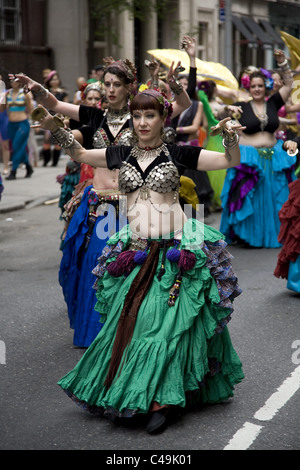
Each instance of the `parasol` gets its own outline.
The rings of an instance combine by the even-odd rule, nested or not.
[[[207,61],[203,61],[198,58],[196,58],[197,75],[199,79],[210,79],[214,81],[219,85],[232,89],[238,89],[238,82],[228,68],[219,63]],[[167,67],[171,66],[172,62],[176,63],[180,61],[182,66],[186,68],[187,74],[190,66],[190,59],[186,52],[176,49],[153,49],[146,52]]]
[[[291,58],[291,66],[294,71],[300,64],[300,40],[283,31],[279,31],[282,39],[287,47],[288,47]]]

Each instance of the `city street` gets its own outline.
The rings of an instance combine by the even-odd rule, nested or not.
[[[229,329],[233,343],[242,361],[245,375],[244,381],[236,387],[234,398],[227,403],[204,407],[200,410],[187,412],[175,418],[163,434],[149,436],[145,431],[144,420],[139,421],[136,426],[114,423],[86,412],[74,404],[55,383],[73,367],[85,351],[72,346],[72,331],[69,327],[66,307],[58,280],[58,272],[61,255],[59,248],[62,223],[59,219],[58,203],[0,213],[0,272],[1,294],[0,338],[2,355],[0,359],[0,403],[1,409],[0,448],[4,450],[108,450],[118,455],[118,451],[125,451],[158,450],[176,451],[237,449],[262,450],[300,450],[299,398],[300,338],[300,296],[286,289],[286,282],[273,276],[279,249],[247,249],[231,245],[230,250],[234,257],[233,263],[244,293],[234,301],[235,310]],[[212,214],[206,222],[216,226],[219,222],[220,214]]]

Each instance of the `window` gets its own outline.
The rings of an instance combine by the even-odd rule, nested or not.
[[[198,25],[198,48],[197,46],[198,52],[198,57],[202,60],[206,60],[207,53],[208,37],[208,23],[204,22],[199,22]]]
[[[20,0],[0,0],[0,40],[2,43],[15,44],[19,44],[21,40],[21,34],[20,11]]]

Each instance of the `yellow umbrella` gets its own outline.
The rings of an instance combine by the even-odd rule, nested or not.
[[[300,40],[283,31],[279,31],[282,39],[287,47],[288,47],[291,58],[291,66],[294,71],[300,64]]]
[[[208,79],[214,80],[219,85],[221,85],[231,89],[238,89],[238,82],[228,68],[219,63],[203,61],[198,58],[196,58],[197,75],[199,80]],[[180,61],[182,66],[185,67],[188,74],[190,63],[189,57],[185,51],[174,49],[155,49],[146,51],[157,60],[167,67],[171,66],[172,62],[176,64]]]

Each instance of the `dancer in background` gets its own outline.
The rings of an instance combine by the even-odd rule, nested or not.
[[[278,256],[277,264],[274,273],[275,276],[279,278],[287,279],[287,288],[297,293],[300,293],[300,180],[299,178],[289,184],[289,197],[282,207],[279,213],[279,218],[281,223],[278,241],[282,244],[282,248]],[[284,142],[283,147],[286,151],[292,154],[299,152],[300,146],[300,137]]]
[[[93,177],[94,173],[94,169],[84,164],[81,165],[71,160],[66,164],[66,171],[64,175],[58,175],[57,180],[61,185],[61,193],[59,203],[63,215],[65,206],[72,197],[74,189],[80,182]],[[98,107],[103,93],[102,88],[98,83],[92,83],[88,84],[86,83],[81,86],[81,91],[80,102],[84,105],[96,108]],[[73,123],[76,123],[75,128],[79,128],[81,124],[76,121],[70,120],[64,120],[65,126],[71,129],[74,129]],[[93,148],[91,146],[87,148]]]
[[[57,100],[68,103],[69,99],[68,92],[62,87],[60,78],[58,73],[54,70],[52,70],[45,79],[45,87],[55,96]],[[57,166],[59,159],[61,151],[60,147],[55,143],[51,142],[49,133],[45,132],[43,147],[43,153],[42,151],[44,161],[43,166],[46,167],[52,158],[52,166]],[[51,153],[51,147],[53,144],[53,149]]]
[[[188,75],[182,75],[178,78],[180,82],[189,95],[192,103],[190,107],[173,120],[171,124],[176,128],[176,137],[175,141],[177,145],[188,145],[199,146],[199,134],[203,119],[203,105],[198,99],[196,92],[196,39],[189,36],[184,36],[181,47],[187,52],[190,60],[190,67]],[[204,208],[204,216],[208,216],[211,211],[212,200],[214,192],[209,180],[207,172],[203,172],[187,169],[180,181],[184,187],[184,178],[189,178],[194,182],[197,195],[199,202]]]
[[[235,241],[240,242],[245,246],[275,248],[280,246],[278,239],[280,224],[278,213],[282,206],[288,198],[289,190],[288,185],[295,177],[293,169],[296,159],[287,155],[282,148],[282,141],[277,139],[274,134],[279,125],[278,111],[287,100],[291,92],[293,82],[293,78],[283,51],[276,51],[275,56],[279,67],[282,71],[284,80],[283,86],[267,100],[266,77],[260,72],[255,72],[250,75],[250,86],[249,90],[252,97],[251,101],[234,103],[243,109],[239,121],[246,128],[240,139],[241,149],[241,164],[228,170],[221,197],[223,208],[220,229],[229,242]]]
[[[31,112],[33,108],[32,104],[32,100],[29,94],[24,94],[21,83],[13,80],[11,82],[11,88],[6,93],[6,104],[0,104],[0,112],[8,111],[8,134],[11,144],[11,154],[12,168],[9,175],[6,178],[6,180],[15,180],[17,171],[22,162],[26,167],[26,173],[25,178],[31,177],[33,170],[29,162],[27,146],[30,130],[30,126],[28,116]]]
[[[136,146],[111,146],[106,149],[85,150],[66,130],[57,127],[50,114],[45,112],[40,125],[52,132],[67,152],[77,161],[104,168],[119,169],[119,188],[127,197],[128,217],[129,223],[109,240],[94,272],[99,279],[96,309],[107,318],[104,327],[75,368],[59,381],[59,385],[79,404],[91,411],[110,416],[130,417],[136,414],[149,414],[147,433],[157,432],[165,425],[168,412],[172,407],[185,407],[190,400],[196,403],[217,403],[232,396],[234,387],[243,377],[240,361],[231,343],[227,325],[233,310],[232,301],[240,292],[221,233],[197,220],[187,219],[178,202],[180,175],[188,168],[204,171],[239,165],[240,156],[237,133],[243,129],[240,125],[231,126],[227,120],[220,122],[218,130],[223,131],[225,152],[221,153],[206,151],[199,147],[167,145],[162,142],[161,133],[167,117],[172,111],[171,103],[157,91],[148,89],[137,94],[130,105],[134,128],[138,141]]]
[[[118,231],[119,200],[118,181],[118,169],[96,168],[92,180],[83,183],[90,183],[84,190],[74,196],[67,205],[64,216],[67,226],[66,236],[64,237],[63,254],[60,267],[59,278],[67,305],[71,326],[74,330],[74,345],[82,347],[88,347],[101,329],[100,316],[94,309],[96,301],[96,295],[92,287],[94,281],[91,273],[110,233],[100,240],[97,234],[98,228],[106,218],[105,214],[99,215],[103,206],[107,207],[109,223],[109,230]],[[44,101],[53,109],[89,125],[73,131],[74,136],[87,148],[104,148],[121,145],[128,145],[133,141],[132,122],[128,106],[128,101],[135,78],[136,73],[134,65],[129,60],[108,62],[104,74],[104,85],[108,102],[108,107],[105,111],[96,107],[80,106],[60,102],[51,95],[46,93],[40,85],[23,75],[16,75],[24,84],[29,85],[37,96],[46,95]],[[168,81],[175,91],[174,113],[180,112],[191,104],[187,95],[175,80],[173,65],[168,72]],[[116,225],[112,222],[116,213]]]

